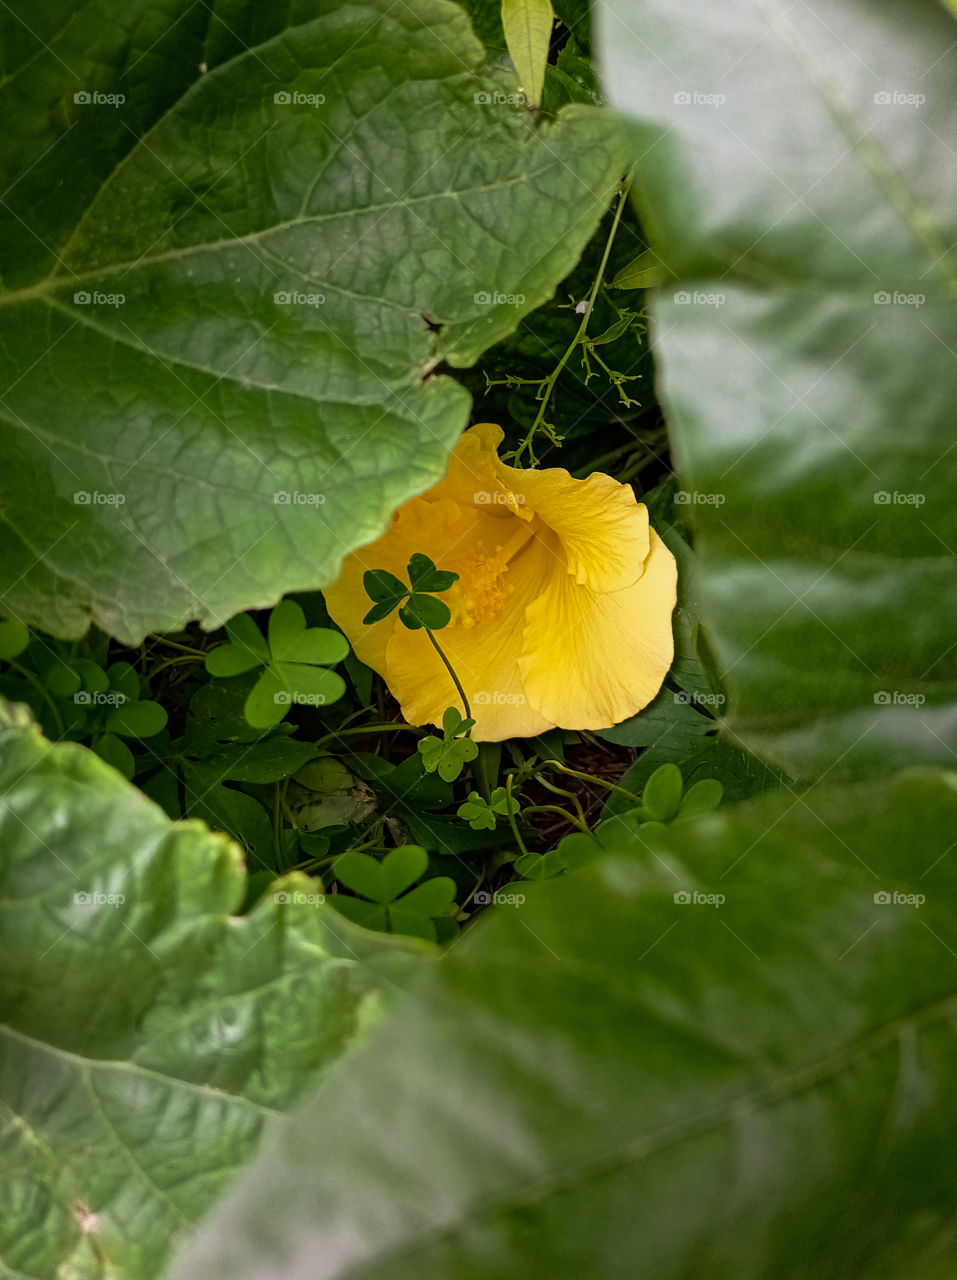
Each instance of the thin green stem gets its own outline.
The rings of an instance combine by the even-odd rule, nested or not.
[[[417,727],[402,723],[389,722],[387,723],[378,723],[332,731],[319,738],[316,743],[317,746],[336,739],[374,733],[394,731],[400,731],[421,732]]]
[[[435,638],[431,628],[425,627],[426,635],[442,661],[451,677],[463,703],[466,719],[471,719],[471,712],[465,692],[452,666]]]
[[[189,665],[204,660],[205,655],[199,655],[195,656],[183,656],[167,659],[158,666],[148,673],[148,678],[153,679],[163,671],[175,666]]]
[[[583,781],[590,782],[614,792],[618,792],[632,800],[637,804],[641,804],[641,798],[621,786],[594,775],[575,770],[556,760],[543,761],[543,766],[550,766],[559,770],[563,773]]]
[[[585,814],[577,795],[573,792],[557,786],[547,780],[539,774],[537,777],[537,781],[548,790],[564,797],[572,802],[580,820],[585,823]]]
[[[275,783],[274,798],[273,829],[274,842],[277,864],[284,865],[285,861],[284,852],[282,848],[282,814],[280,782]]]
[[[184,653],[199,657],[205,659],[205,653],[193,647],[187,646],[157,634],[151,634],[149,638],[154,641],[176,649]]]
[[[629,193],[630,175],[620,185],[619,200],[603,254],[578,330],[553,371],[543,382],[540,397],[540,407],[529,430],[515,451],[506,457],[515,465],[520,467],[523,454],[528,451],[531,466],[538,464],[532,446],[534,438],[541,426],[556,382],[572,354],[585,336],[597,294],[603,280],[611,250]]]
[[[523,856],[529,852],[521,836],[517,823],[515,815],[512,811],[511,798],[512,800],[512,789],[514,778],[514,774],[508,774],[506,781],[506,787],[508,819],[513,835]]]
[[[562,807],[557,805],[537,805],[528,807],[524,812],[527,814],[538,812],[546,812],[559,814],[574,827],[585,834],[590,834],[590,830],[586,822],[580,820],[574,815]]]

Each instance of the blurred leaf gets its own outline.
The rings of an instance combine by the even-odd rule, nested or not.
[[[957,980],[957,862],[947,857],[957,819],[957,779],[928,771],[866,786],[819,790],[797,802],[785,792],[655,831],[653,848],[627,840],[575,875],[522,887],[525,904],[495,906],[432,970],[411,1001],[293,1119],[278,1126],[241,1181],[182,1256],[171,1280],[266,1280],[307,1275],[313,1280],[515,1280],[686,1280],[690,1276],[761,1280],[943,1280],[956,1269],[957,1111],[951,1102]]]
[[[601,43],[608,95],[625,118],[639,170],[634,189],[654,250],[677,278],[650,298],[662,399],[680,466],[681,486],[701,560],[702,616],[729,688],[728,726],[744,746],[798,777],[868,775],[912,762],[952,762],[957,744],[957,651],[952,630],[957,607],[957,514],[950,475],[957,379],[953,318],[957,286],[957,154],[951,145],[957,26],[937,0],[916,0],[906,8],[846,0],[809,0],[784,12],[723,0],[696,8],[693,22],[681,0],[661,0],[636,15],[628,0],[602,5]]]
[[[265,1121],[324,1073],[367,1025],[414,959],[413,947],[354,929],[329,910],[293,900],[312,886],[300,875],[276,883],[287,905],[268,894],[249,918],[234,916],[247,891],[237,846],[198,823],[176,824],[87,750],[73,744],[49,745],[18,710],[0,707],[0,839],[6,855],[0,864],[3,1077],[5,1191],[0,1243],[7,1275],[142,1280],[160,1275],[173,1244],[198,1221],[257,1144]]]

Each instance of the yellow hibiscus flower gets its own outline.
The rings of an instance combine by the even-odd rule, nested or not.
[[[488,741],[536,735],[553,728],[600,729],[621,722],[648,704],[659,690],[673,658],[671,615],[676,602],[675,558],[649,525],[646,506],[637,502],[631,488],[600,472],[578,481],[563,469],[521,470],[502,463],[496,453],[505,435],[497,425],[479,424],[466,432],[453,452],[445,479],[400,507],[383,537],[346,558],[338,581],[324,592],[330,614],[349,639],[358,658],[382,675],[411,725],[440,724],[445,709],[462,701],[425,632],[406,629],[396,614],[366,627],[362,620],[372,605],[362,585],[365,571],[384,568],[406,582],[406,566],[413,553],[423,552],[441,569],[457,572],[459,580],[441,596],[452,612],[451,623],[436,635],[462,684],[476,721],[473,738]]]

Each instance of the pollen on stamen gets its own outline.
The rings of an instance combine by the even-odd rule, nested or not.
[[[461,571],[459,581],[450,593],[448,601],[453,617],[453,624],[469,629],[493,616],[501,610],[514,587],[507,579],[507,564],[502,555],[502,547],[497,547],[493,555],[481,555]]]

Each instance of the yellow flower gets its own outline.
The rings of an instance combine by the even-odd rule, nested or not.
[[[361,660],[383,676],[409,724],[439,724],[446,708],[461,703],[452,681],[423,631],[408,630],[395,614],[366,627],[362,620],[372,605],[363,587],[363,573],[384,568],[406,582],[409,557],[419,551],[460,578],[441,598],[451,609],[452,621],[436,635],[463,686],[476,722],[473,738],[490,741],[536,735],[552,728],[599,729],[618,723],[645,707],[659,690],[673,658],[671,616],[676,600],[675,559],[648,523],[647,509],[636,501],[632,489],[599,472],[578,481],[563,469],[521,470],[502,463],[496,454],[504,434],[498,426],[483,423],[467,431],[453,452],[446,477],[427,492],[401,506],[383,537],[346,558],[338,582],[325,591],[328,609]]]

